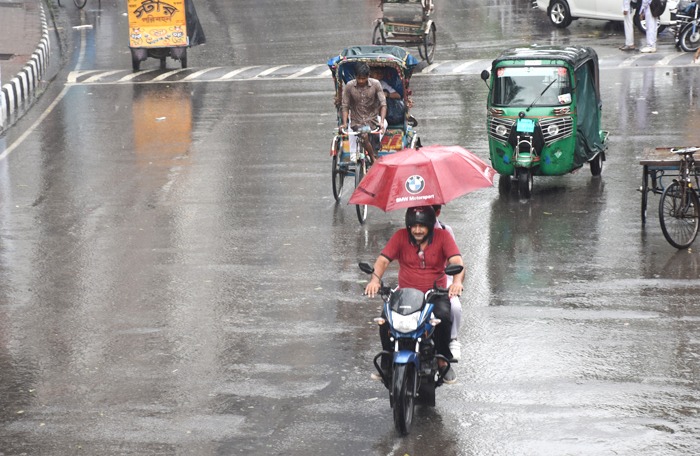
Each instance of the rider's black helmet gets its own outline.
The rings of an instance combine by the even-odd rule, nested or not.
[[[415,244],[415,240],[411,234],[410,230],[412,226],[419,224],[427,227],[429,231],[427,239],[431,241],[436,221],[436,217],[434,209],[430,206],[421,206],[419,207],[412,207],[407,209],[405,219],[406,227],[409,233],[409,237],[412,243]]]

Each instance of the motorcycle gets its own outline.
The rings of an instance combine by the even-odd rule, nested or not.
[[[416,403],[435,407],[435,389],[444,383],[444,376],[448,371],[451,364],[456,362],[436,353],[433,337],[435,327],[441,322],[433,314],[433,304],[429,302],[433,295],[448,295],[448,290],[440,288],[435,284],[427,293],[412,288],[394,289],[386,286],[380,281],[380,295],[384,301],[383,316],[373,319],[377,324],[382,325],[387,321],[390,329],[390,338],[394,345],[394,352],[383,350],[374,357],[373,363],[390,395],[390,400],[396,430],[403,435],[410,433]],[[448,265],[444,272],[449,275],[459,274],[464,268],[459,265]],[[374,273],[374,268],[367,263],[359,263],[360,270],[370,275]],[[445,366],[439,368],[438,359],[446,362]],[[384,356],[386,371],[382,368],[381,361]]]
[[[695,52],[700,46],[700,19],[698,15],[698,11],[697,2],[693,1],[686,4],[679,5],[677,17],[678,22],[676,36],[676,46],[686,52]]]

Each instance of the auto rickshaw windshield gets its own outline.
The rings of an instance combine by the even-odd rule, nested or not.
[[[520,67],[505,67],[497,68],[493,89],[493,105],[502,107],[521,106],[558,106],[570,104],[572,100],[569,73],[565,67],[543,66],[522,66]]]

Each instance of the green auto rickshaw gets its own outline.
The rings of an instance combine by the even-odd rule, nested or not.
[[[589,163],[592,176],[601,175],[609,133],[600,129],[602,104],[600,99],[598,57],[593,48],[576,46],[532,46],[527,48],[515,48],[504,51],[493,61],[491,72],[484,70],[481,76],[489,87],[487,106],[487,126],[491,164],[499,174],[499,193],[508,195],[515,180],[521,198],[530,198],[533,186],[533,176],[554,176],[567,174]]]

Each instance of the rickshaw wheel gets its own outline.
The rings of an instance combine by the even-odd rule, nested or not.
[[[512,186],[511,176],[501,174],[499,178],[498,184],[499,194],[505,196],[510,194]]]
[[[181,64],[181,68],[183,69],[187,68],[188,63],[187,60],[187,50],[185,49],[180,59]]]
[[[355,188],[357,188],[364,177],[366,173],[366,164],[365,160],[358,160],[355,170]],[[368,209],[368,205],[356,205],[356,210],[358,218],[360,224],[364,224],[367,218]]]
[[[419,52],[425,59],[428,64],[432,64],[435,50],[436,42],[436,28],[434,24],[432,24],[429,31],[424,35],[424,40],[422,45],[423,51]]]
[[[589,163],[590,163],[590,168],[592,176],[600,176],[602,172],[603,168],[603,153],[601,152],[596,155]]]
[[[343,184],[345,181],[345,175],[348,173],[342,169],[341,170],[339,157],[342,152],[340,149],[340,139],[336,136],[333,140],[331,147],[335,153],[333,156],[333,161],[331,170],[331,174],[333,178],[333,196],[338,204],[343,194]]]
[[[518,175],[518,188],[519,194],[521,198],[530,198],[532,192],[533,186],[533,178],[531,170],[523,168],[519,170]]]
[[[375,45],[385,45],[386,43],[386,39],[383,33],[381,25],[382,25],[381,22],[377,22],[377,23],[373,31],[372,43]]]
[[[133,71],[139,71],[140,67],[140,63],[141,61],[137,53],[134,49],[131,49],[132,65]]]
[[[85,6],[87,2],[87,0],[73,0],[75,5],[78,9],[81,9]]]
[[[166,59],[165,57],[161,57],[160,60],[160,69],[162,70],[166,69]]]

